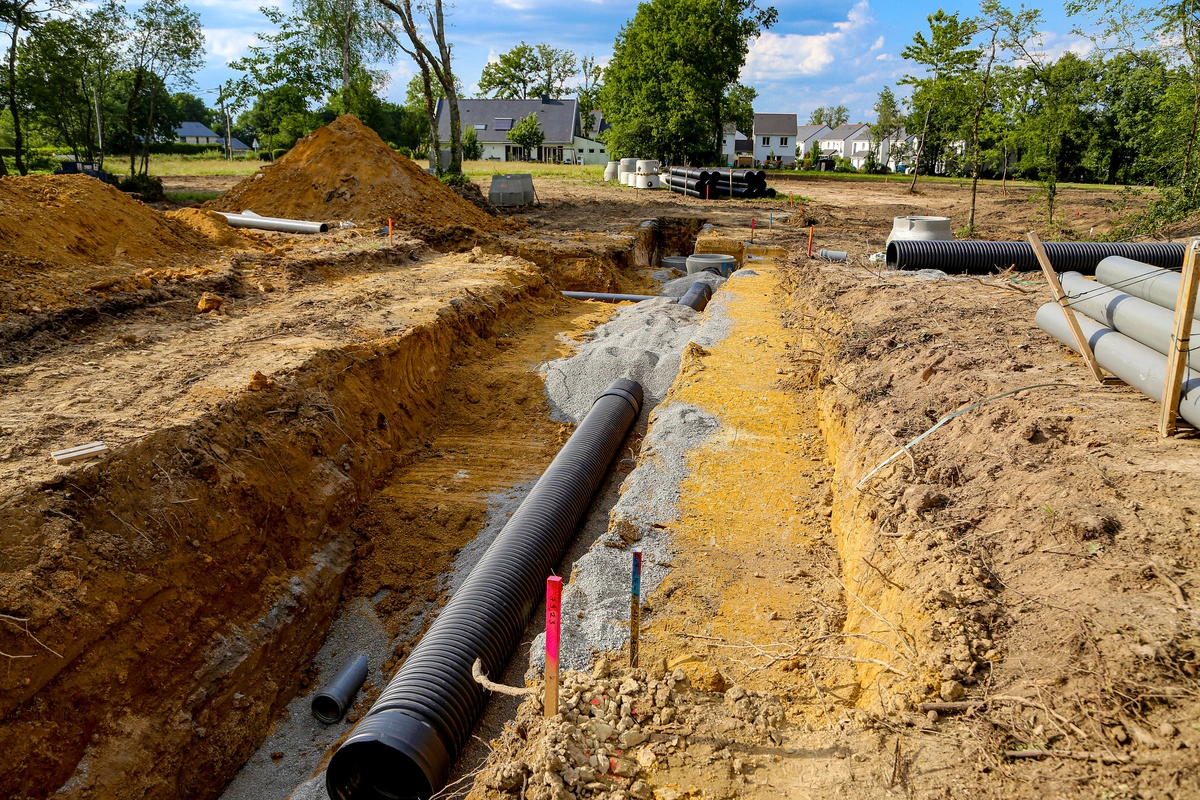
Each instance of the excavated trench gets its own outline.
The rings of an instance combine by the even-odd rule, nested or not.
[[[6,615],[0,646],[9,663],[0,678],[0,748],[10,766],[0,776],[0,794],[14,797],[216,797],[301,699],[351,647],[387,644],[350,719],[355,719],[406,653],[454,579],[456,556],[466,566],[476,535],[497,526],[569,434],[569,427],[552,421],[535,365],[569,350],[569,340],[603,321],[612,309],[564,301],[559,289],[608,290],[649,283],[637,268],[654,266],[662,255],[687,251],[701,220],[685,220],[633,229],[603,250],[570,242],[552,245],[488,241],[471,244],[492,252],[522,256],[540,266],[446,303],[434,321],[391,337],[321,351],[274,382],[269,391],[236,393],[191,423],[156,430],[98,462],[73,469],[9,498],[0,509],[0,602]],[[339,609],[350,619],[365,608],[377,629],[334,641],[313,666]],[[290,775],[301,782],[325,753],[311,744],[270,761],[295,758]]]

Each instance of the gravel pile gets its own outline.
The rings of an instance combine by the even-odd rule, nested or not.
[[[713,273],[705,271],[684,276],[664,283],[662,287],[661,294],[668,297],[681,297],[696,282],[700,281],[708,284],[714,292],[723,284],[726,279]]]

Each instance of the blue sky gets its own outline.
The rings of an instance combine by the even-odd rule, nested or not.
[[[903,3],[872,0],[825,3],[785,1],[773,3],[779,12],[779,24],[753,44],[742,80],[758,90],[757,112],[797,113],[805,120],[813,107],[843,103],[857,122],[873,120],[871,108],[881,87],[893,84],[914,67],[898,55],[917,30],[926,28],[925,17],[940,7],[970,15],[978,8],[974,3],[941,3],[918,0]],[[544,42],[607,62],[617,30],[636,10],[638,0],[481,0],[477,2],[458,2],[450,13],[450,37],[456,52],[456,71],[471,95],[486,62],[523,40],[532,43]],[[200,89],[215,87],[230,74],[224,64],[241,55],[267,21],[256,11],[257,2],[237,3],[226,0],[188,0],[190,6],[201,14],[209,50],[208,67],[195,77]],[[1072,24],[1058,3],[1044,8],[1046,50],[1087,52],[1088,42],[1069,33]],[[414,69],[404,56],[397,64],[381,65],[393,75],[388,95],[402,101],[405,86]]]

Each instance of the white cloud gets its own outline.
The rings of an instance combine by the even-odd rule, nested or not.
[[[874,52],[883,48],[885,41],[885,37],[882,35],[880,35],[870,48],[870,52]]]
[[[256,35],[241,28],[222,28],[206,27],[204,31],[207,49],[213,55],[226,61],[233,60],[247,53],[248,48],[256,39]]]
[[[833,24],[833,30],[818,34],[780,34],[765,32],[752,44],[742,76],[744,82],[784,80],[797,77],[818,75],[831,65],[840,57],[848,57],[867,49],[858,37],[874,21],[868,0],[859,0],[849,11],[846,19]],[[882,47],[882,36],[876,44]]]

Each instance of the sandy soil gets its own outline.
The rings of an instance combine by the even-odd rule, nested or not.
[[[10,662],[0,686],[0,793],[16,797],[216,796],[311,675],[304,672],[342,598],[375,598],[391,632],[443,600],[442,570],[482,526],[484,496],[534,477],[568,431],[550,420],[531,365],[557,354],[610,311],[556,301],[558,288],[646,291],[653,253],[689,251],[703,221],[718,226],[712,247],[767,255],[760,277],[741,284],[728,340],[687,358],[672,395],[720,416],[730,435],[691,454],[687,512],[671,531],[679,552],[666,585],[648,601],[643,688],[658,680],[678,717],[646,726],[653,760],[575,796],[642,797],[638,781],[663,800],[688,796],[1033,796],[1196,797],[1200,665],[1193,438],[1158,439],[1153,404],[1129,388],[1092,386],[1079,362],[1032,324],[1044,292],[1034,278],[915,282],[863,268],[899,213],[942,213],[963,225],[968,199],[960,186],[925,184],[914,198],[899,184],[800,181],[797,201],[712,203],[613,187],[541,181],[541,207],[512,213],[499,233],[459,225],[388,243],[357,229],[318,238],[254,235],[245,249],[198,247],[184,266],[162,254],[105,272],[72,265],[49,303],[15,278],[0,368],[1,649]],[[981,191],[977,226],[986,237],[1017,238],[1043,218],[1031,189]],[[537,711],[526,705],[520,727],[493,713],[477,733],[513,763],[539,764]],[[947,412],[1002,391],[1045,382],[1069,384],[1008,397],[957,418],[857,491],[866,472]],[[1112,224],[1111,192],[1063,191],[1064,224],[1079,236]],[[114,451],[100,462],[54,466],[48,451],[100,439]],[[849,250],[853,264],[832,267],[802,257],[810,223],[818,246]],[[948,696],[987,704],[933,720],[919,706]],[[1086,754],[1087,758],[1009,759],[1004,752],[1031,748]],[[231,178],[169,180],[183,190],[228,188]],[[513,796],[502,781],[480,782],[477,794]],[[204,292],[221,297],[219,310],[198,311]],[[663,223],[655,235],[631,227],[651,217]]]

